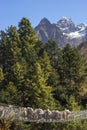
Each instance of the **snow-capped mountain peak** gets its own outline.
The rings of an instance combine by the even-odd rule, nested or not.
[[[71,19],[69,18],[63,17],[57,22],[56,26],[61,29],[61,31],[65,32],[63,33],[68,33],[72,32],[76,30],[75,25]]]
[[[57,26],[61,28],[65,28],[70,26],[73,25],[74,25],[74,24],[70,18],[63,17],[57,22]]]
[[[60,47],[64,47],[67,43],[69,43],[74,46],[78,46],[81,43],[87,41],[87,24],[82,23],[78,25],[74,24],[74,23],[71,19],[66,17],[62,17],[57,23],[51,24],[49,20],[45,18],[41,20],[39,24],[35,29],[36,32],[40,40],[44,41],[42,42],[46,42],[50,39],[52,39],[56,41]]]

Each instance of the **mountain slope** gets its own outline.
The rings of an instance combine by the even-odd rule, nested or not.
[[[44,18],[40,21],[39,25],[35,28],[35,30],[40,40],[43,40],[41,41],[46,42],[50,39],[52,39],[56,41],[57,42],[63,39],[60,37],[63,37],[63,35],[59,27],[56,26],[56,24],[52,24],[45,18]],[[62,42],[61,45],[62,47]]]
[[[83,42],[85,43],[81,43],[78,47],[78,48],[80,51],[84,59],[85,59],[87,65],[87,42]]]
[[[86,25],[82,23],[79,25],[75,25],[71,19],[64,17],[62,18],[58,21],[58,22],[54,24],[50,23],[50,22],[47,18],[43,18],[38,25],[38,26],[35,27],[35,30],[38,36],[38,38],[44,42],[46,42],[50,39],[52,39],[56,41],[58,43],[59,47],[63,47],[68,43],[69,43],[73,46],[77,46],[81,43],[87,41],[87,25]]]

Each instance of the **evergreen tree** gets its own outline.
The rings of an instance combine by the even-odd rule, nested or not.
[[[6,49],[7,41],[7,35],[5,31],[1,31],[0,34],[0,65],[5,73],[6,66],[5,68],[6,64],[6,62],[5,62],[7,58],[8,54],[7,56],[7,47]]]
[[[68,44],[67,44],[65,48],[63,50],[63,78],[64,86],[68,87],[67,88],[68,91],[69,89],[69,93],[68,94],[70,93],[71,95],[71,93],[76,95],[76,91],[77,93],[80,87],[82,82],[83,82],[84,78],[85,70],[84,72],[85,65],[84,67],[84,62],[78,50],[77,49],[72,47]]]
[[[58,46],[55,41],[51,40],[47,40],[49,41],[45,44],[45,48],[49,56],[51,63],[51,65],[55,68],[57,68],[58,64],[59,56],[59,52],[60,48],[59,50]]]
[[[42,55],[43,53],[45,48],[43,47],[45,46],[43,42],[41,41],[37,41],[37,42],[34,48],[36,53],[38,57],[38,60]]]
[[[1,55],[0,59],[1,57],[1,62],[3,70],[3,71],[5,74],[6,77],[7,75],[8,80],[13,80],[12,77],[13,79],[12,72],[12,66],[18,61],[19,61],[20,58],[21,60],[21,54],[19,46],[20,46],[20,42],[19,35],[18,35],[16,27],[11,26],[11,28],[10,26],[6,32],[1,32]]]
[[[49,55],[51,65],[53,68],[51,75],[49,79],[49,83],[53,83],[50,85],[57,87],[59,87],[57,86],[61,83],[59,82],[62,82],[62,77],[63,77],[62,73],[63,67],[63,62],[62,51],[58,46],[55,41],[51,40],[49,40],[45,45],[45,49],[48,54],[48,57]]]
[[[52,70],[52,66],[51,66],[49,57],[46,51],[44,51],[41,58],[40,58],[39,62],[43,71],[46,82],[47,81],[50,75]]]
[[[36,75],[34,76],[34,80],[32,84],[33,86],[32,87],[34,91],[33,94],[35,94],[31,97],[34,98],[31,100],[36,101],[34,103],[35,107],[39,107],[44,109],[45,108],[51,108],[49,109],[55,108],[55,104],[56,105],[54,98],[53,100],[52,91],[53,91],[52,87],[48,86],[47,84],[47,80],[44,75],[44,69],[42,69],[42,65],[41,67],[40,63],[36,63]],[[46,74],[50,72],[45,72],[46,77],[50,74]]]
[[[37,41],[37,37],[34,30],[31,25],[30,21],[26,18],[22,18],[20,22],[19,23],[18,27],[19,27],[18,31],[22,42],[23,42],[22,44],[24,44],[24,42],[25,42],[29,43],[27,44],[35,45],[35,44]]]

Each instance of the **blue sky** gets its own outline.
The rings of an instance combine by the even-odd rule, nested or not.
[[[82,22],[87,23],[87,0],[0,0],[0,30],[3,30],[8,28],[8,26],[13,25],[17,26],[19,21],[20,21],[22,17],[25,17],[29,19],[33,27],[34,27],[39,23],[41,19],[45,17],[49,19],[51,23],[56,23],[61,17],[65,16],[72,19],[75,24],[78,24]]]

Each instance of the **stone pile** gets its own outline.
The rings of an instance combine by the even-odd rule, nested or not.
[[[69,110],[60,111],[56,110],[51,110],[47,109],[43,110],[39,108],[38,109],[34,109],[30,107],[21,107],[10,105],[2,105],[4,106],[0,106],[0,118],[11,119],[16,119],[26,121],[35,122],[33,121],[38,122],[57,121],[57,122],[63,120],[68,120],[71,113]]]

